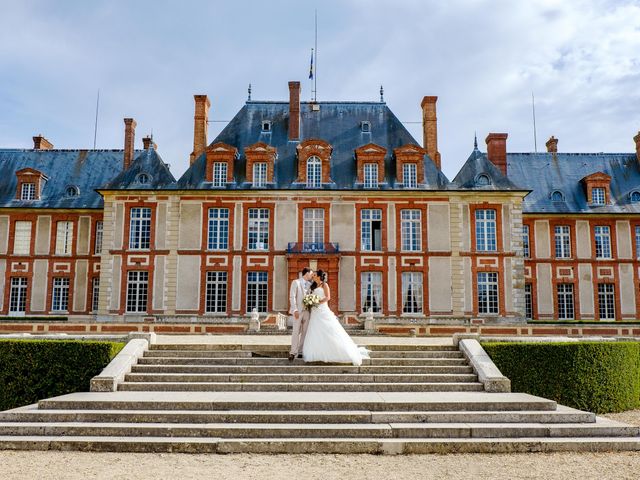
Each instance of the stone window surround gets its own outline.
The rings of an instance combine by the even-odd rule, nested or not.
[[[321,184],[327,184],[332,183],[330,174],[331,168],[330,162],[333,149],[331,145],[323,140],[317,139],[309,139],[302,142],[296,147],[297,153],[297,157],[298,175],[295,183],[306,185],[307,181],[307,162],[310,157],[315,156],[319,158],[321,162]]]

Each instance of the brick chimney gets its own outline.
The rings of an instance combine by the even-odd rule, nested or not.
[[[441,170],[441,157],[437,147],[437,125],[436,108],[437,96],[425,96],[421,102],[423,126],[423,145],[429,156],[434,162],[437,168]]]
[[[300,138],[300,81],[291,81],[288,83],[289,87],[289,124],[288,137],[289,141],[298,141]]]
[[[156,150],[157,146],[155,142],[153,142],[153,137],[150,135],[143,137],[143,144],[144,150],[148,150],[151,149]]]
[[[557,139],[553,136],[552,135],[546,143],[547,151],[549,153],[557,153],[557,149],[558,139]]]
[[[208,116],[210,105],[211,105],[207,95],[194,95],[195,104],[194,125],[194,132],[193,151],[190,156],[190,163],[192,164],[201,154],[205,152],[207,145]]]
[[[124,118],[125,127],[124,156],[123,166],[123,170],[126,170],[131,164],[133,160],[134,153],[135,137],[135,129],[137,124],[134,119],[130,118]]]
[[[487,145],[487,155],[489,160],[497,167],[501,170],[504,175],[507,175],[507,161],[506,142],[508,135],[507,133],[489,133],[485,140]]]
[[[637,135],[633,137],[636,147],[636,155],[639,162],[640,160],[640,130]]]
[[[40,133],[38,136],[34,136],[33,138],[34,146],[34,150],[50,150],[54,148],[54,145],[43,136]]]

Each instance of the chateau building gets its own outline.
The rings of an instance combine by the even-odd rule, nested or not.
[[[453,181],[443,175],[437,144],[436,96],[423,98],[423,142],[418,144],[384,102],[301,102],[299,82],[289,82],[289,101],[248,101],[213,141],[207,139],[209,99],[195,95],[194,144],[188,170],[176,180],[148,136],[141,151],[134,148],[136,122],[126,118],[124,150],[57,150],[42,136],[35,137],[33,150],[0,149],[0,315],[54,316],[103,321],[205,321],[243,316],[255,309],[264,313],[288,311],[288,286],[304,265],[327,271],[332,289],[331,307],[348,322],[367,312],[401,321],[416,319],[450,320],[521,321],[526,318],[620,320],[640,318],[640,134],[635,137],[635,154],[592,154],[558,153],[556,138],[549,139],[546,153],[507,153],[507,134],[491,133],[486,137],[487,153],[474,149]]]

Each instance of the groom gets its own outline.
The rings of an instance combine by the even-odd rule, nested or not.
[[[304,297],[309,291],[313,272],[310,268],[306,267],[301,270],[301,278],[295,280],[291,283],[289,296],[290,306],[289,312],[293,318],[293,329],[290,353],[288,357],[289,361],[293,361],[295,357],[301,358],[304,341],[308,325],[308,321],[310,312],[304,307],[303,302]]]

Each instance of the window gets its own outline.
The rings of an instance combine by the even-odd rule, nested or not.
[[[146,173],[142,173],[138,174],[135,180],[139,184],[145,185],[150,183],[150,175]]]
[[[640,226],[636,226],[635,229],[635,235],[636,253],[636,257],[639,258],[640,258]]]
[[[419,314],[423,313],[423,275],[419,272],[404,272],[402,275],[402,297],[403,313],[408,313]]]
[[[311,156],[307,161],[307,182],[306,184],[307,188],[320,188],[322,179],[321,172],[322,168],[321,164],[321,160],[315,156]]]
[[[94,253],[96,254],[100,254],[102,253],[103,231],[103,222],[101,221],[97,221],[96,224],[95,238]]]
[[[598,301],[599,313],[600,319],[615,319],[615,292],[613,284],[604,284],[600,283],[602,284],[598,284]]]
[[[261,162],[253,164],[253,177],[252,181],[253,187],[260,188],[265,188],[267,181],[267,163]]]
[[[248,223],[248,250],[267,250],[269,242],[269,210],[262,208],[253,208],[248,211],[249,222]]]
[[[361,131],[364,133],[370,133],[371,131],[371,123],[368,121],[362,121],[361,124]]]
[[[479,314],[490,314],[497,315],[499,312],[498,305],[498,274],[494,272],[479,272],[477,275],[478,303],[478,310]]]
[[[12,277],[11,280],[10,301],[9,312],[26,312],[27,284],[27,277]]]
[[[127,312],[135,313],[138,312],[146,312],[147,308],[148,292],[148,271],[129,271],[127,277],[127,299],[126,308]]]
[[[98,277],[93,277],[92,282],[92,311],[96,312],[98,310],[99,304],[99,294],[100,278]]]
[[[303,210],[303,242],[306,244],[322,244],[324,241],[324,209],[307,208]]]
[[[531,283],[526,283],[524,291],[525,297],[525,319],[533,319],[533,314],[532,291],[532,287]]]
[[[401,210],[401,242],[403,251],[417,251],[421,250],[421,210]]]
[[[74,186],[67,186],[65,190],[65,195],[68,197],[75,197],[79,195],[79,191],[78,187]]]
[[[68,311],[69,287],[69,277],[57,277],[53,278],[52,297],[52,311],[60,312],[64,312]]]
[[[268,276],[267,272],[260,272],[247,272],[247,311],[252,312],[254,308],[259,312],[267,312]]]
[[[476,185],[480,187],[488,186],[491,185],[491,181],[489,177],[484,174],[482,174],[477,177],[476,181]]]
[[[562,192],[558,191],[554,191],[553,193],[552,191],[551,198],[552,202],[563,202],[564,200],[564,196]]]
[[[555,254],[556,258],[571,258],[570,226],[555,226],[554,230],[555,232]]]
[[[15,224],[14,243],[14,247],[13,251],[14,255],[30,255],[31,233],[31,221],[16,221]]]
[[[496,221],[496,211],[492,209],[480,209],[475,211],[476,251],[497,251]]]
[[[640,202],[640,193],[639,191],[635,191],[630,194],[630,200],[632,203],[636,203]]]
[[[364,188],[377,188],[378,184],[378,164],[374,163],[368,163],[364,165]]]
[[[361,251],[382,251],[382,210],[378,209],[363,209],[361,212]]]
[[[599,187],[595,187],[591,189],[592,200],[592,204],[595,205],[605,205],[605,188]]]
[[[227,295],[227,272],[220,272],[208,271],[206,274],[206,296],[205,311],[208,313],[226,313]]]
[[[130,217],[129,248],[135,250],[146,249],[150,249],[151,223],[151,209],[137,207],[131,208]]]
[[[56,238],[55,255],[71,255],[72,251],[73,229],[73,222],[69,221],[57,221],[57,228]]]
[[[34,183],[22,183],[21,188],[21,200],[35,200],[36,198],[36,184]]]
[[[270,132],[271,130],[271,121],[262,121],[262,132]]]
[[[596,254],[596,258],[607,259],[611,258],[611,253],[610,226],[595,226],[595,238]]]
[[[403,164],[403,184],[405,188],[417,188],[417,165],[412,163],[413,164]]]
[[[529,226],[527,225],[523,225],[523,254],[525,258],[530,258],[530,241]]]
[[[372,312],[377,313],[382,311],[382,272],[365,272],[361,274],[361,300],[363,312],[368,312],[370,308]]]
[[[570,319],[574,319],[574,293],[573,284],[557,284],[557,291],[558,318],[562,320]]]
[[[227,180],[227,163],[223,162],[215,162],[213,165],[213,184],[212,182],[213,187],[225,187]]]
[[[210,208],[208,211],[208,241],[207,246],[208,250],[224,250],[228,249],[229,223],[229,209],[223,208]]]

